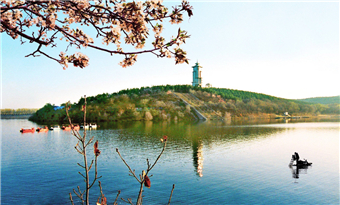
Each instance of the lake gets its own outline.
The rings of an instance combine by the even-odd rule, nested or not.
[[[143,204],[167,204],[173,184],[176,184],[170,204],[339,204],[339,122],[288,121],[256,122],[232,122],[176,123],[172,122],[156,123],[150,122],[102,123],[98,129],[87,131],[88,137],[95,136],[102,154],[98,158],[98,175],[102,176],[101,180],[104,193],[110,205],[115,200],[118,190],[122,191],[119,198],[131,198],[134,203],[138,197],[139,185],[135,178],[129,175],[128,169],[116,153],[116,147],[130,166],[138,174],[147,168],[146,158],[153,162],[161,151],[163,145],[160,140],[166,134],[168,138],[166,150],[152,171],[151,189],[144,188]],[[73,200],[78,201],[73,191],[78,185],[83,191],[84,183],[82,176],[78,172],[83,170],[76,163],[83,164],[82,157],[74,148],[77,143],[76,138],[68,131],[50,131],[46,133],[19,133],[20,128],[38,127],[39,125],[24,119],[1,120],[2,143],[1,150],[1,204],[70,204],[69,193],[73,192]],[[301,157],[313,163],[308,169],[298,169],[288,166],[293,152],[298,152]],[[90,191],[91,204],[95,204],[100,194],[99,187],[96,183]],[[89,160],[94,158],[92,144],[88,150]],[[118,204],[127,204],[120,199]],[[95,175],[91,169],[91,179]]]

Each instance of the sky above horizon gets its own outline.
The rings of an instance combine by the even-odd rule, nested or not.
[[[65,70],[56,62],[43,57],[24,57],[36,49],[38,45],[27,43],[21,45],[19,39],[14,40],[5,34],[1,32],[1,108],[41,108],[47,103],[59,105],[68,101],[77,102],[83,95],[92,96],[104,93],[113,93],[124,89],[160,85],[192,84],[192,67],[198,61],[202,67],[202,77],[203,85],[210,83],[214,87],[224,88],[254,92],[290,99],[299,99],[313,97],[340,96],[339,25],[339,2],[229,2],[225,1],[211,2],[189,1],[194,8],[194,15],[189,19],[185,14],[184,23],[177,25],[165,25],[164,35],[170,37],[176,34],[178,27],[187,31],[191,36],[182,47],[188,54],[189,64],[175,65],[174,59],[160,59],[151,54],[139,55],[136,63],[131,67],[123,68],[117,64],[124,58],[119,55],[113,55],[89,49],[77,50],[90,57],[90,65],[83,69],[71,65]],[[52,48],[43,51],[58,53],[65,50],[61,48]],[[166,6],[171,7],[180,1],[164,1]]]

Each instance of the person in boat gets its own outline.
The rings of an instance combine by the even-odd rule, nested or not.
[[[296,165],[306,165],[308,166],[312,164],[313,163],[309,163],[306,159],[304,160],[300,160],[300,159],[299,155],[296,151],[293,156],[292,154],[292,159],[291,163],[292,162],[296,161]]]
[[[294,153],[297,164],[298,163],[300,158],[298,153],[296,152]]]

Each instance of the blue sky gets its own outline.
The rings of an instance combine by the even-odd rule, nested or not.
[[[49,103],[58,105],[67,101],[76,102],[84,95],[91,96],[104,93],[112,93],[123,89],[157,85],[192,84],[192,66],[198,61],[202,67],[203,84],[209,83],[216,87],[248,91],[266,94],[289,99],[340,95],[339,28],[339,2],[235,2],[219,1],[213,2],[189,1],[194,7],[194,16],[189,20],[186,16],[183,24],[178,25],[192,36],[183,47],[187,52],[191,64],[174,65],[174,59],[159,59],[152,54],[139,55],[137,63],[133,67],[123,68],[118,65],[124,56],[111,56],[105,53],[88,49],[79,51],[90,57],[90,65],[83,69],[70,66],[65,70],[57,63],[44,57],[24,57],[38,46],[27,43],[21,46],[19,40],[13,40],[5,34],[1,33],[1,108],[39,108]],[[166,24],[163,32],[168,38],[176,34],[178,27]],[[57,54],[64,51],[62,47],[44,51]],[[165,1],[167,6],[175,6],[176,2]]]

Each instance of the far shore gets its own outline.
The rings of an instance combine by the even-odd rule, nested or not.
[[[5,115],[1,114],[1,119],[27,119],[33,115],[31,114],[16,115],[9,114],[11,115]]]

